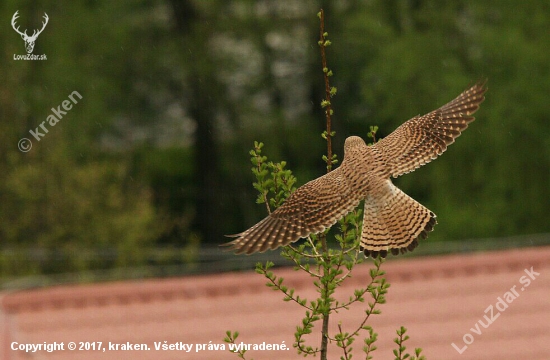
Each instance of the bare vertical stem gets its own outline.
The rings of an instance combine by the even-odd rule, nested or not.
[[[325,112],[326,117],[327,147],[327,172],[330,172],[332,169],[332,144],[331,140],[332,136],[331,127],[331,116],[332,112],[331,101],[330,103],[331,97],[329,79],[329,70],[327,66],[326,53],[326,44],[324,24],[324,11],[322,8],[320,11],[320,42],[322,66],[323,70],[325,87],[325,99],[326,103]]]
[[[324,10],[320,9],[320,42],[322,66],[323,70],[325,86],[325,94],[326,108],[325,106],[326,124],[327,154],[327,173],[332,171],[332,153],[331,130],[331,107],[330,98],[331,98],[327,63],[326,56],[326,44],[324,24]],[[324,261],[323,264],[323,278],[325,278],[322,284],[322,297],[326,300],[329,296],[328,281],[326,281],[326,276],[330,270],[330,263],[328,260],[328,248],[325,234],[320,234]],[[327,360],[328,352],[328,334],[330,310],[323,314],[321,349],[321,360]]]

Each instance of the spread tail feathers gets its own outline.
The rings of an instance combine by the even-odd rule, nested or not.
[[[390,183],[390,191],[382,199],[369,196],[365,199],[361,247],[366,257],[376,257],[380,255],[385,258],[389,251],[395,255],[413,250],[418,244],[420,238],[425,239],[437,223],[435,214]]]

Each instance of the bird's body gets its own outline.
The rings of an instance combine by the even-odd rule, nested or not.
[[[411,251],[418,245],[418,238],[426,238],[436,223],[435,214],[397,188],[389,179],[412,171],[436,158],[461,134],[474,119],[471,115],[477,110],[486,90],[483,84],[478,83],[444,106],[423,116],[417,116],[404,123],[388,136],[369,147],[360,137],[352,136],[346,139],[344,147],[344,159],[338,168],[300,187],[277,209],[264,219],[246,231],[232,236],[237,238],[226,244],[237,253],[249,254],[283,246],[313,234],[322,232],[355,208],[364,199],[364,208],[361,247],[365,255],[375,257],[379,254],[385,257],[389,251],[395,254]]]

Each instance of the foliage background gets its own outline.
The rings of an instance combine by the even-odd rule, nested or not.
[[[265,207],[255,205],[248,153],[255,139],[266,143],[265,151],[272,160],[286,160],[301,184],[324,173],[322,132],[324,121],[319,105],[324,93],[317,44],[317,9],[324,7],[332,43],[328,54],[338,94],[333,103],[336,111],[334,149],[341,159],[344,139],[350,135],[366,136],[370,125],[379,125],[379,135],[385,136],[405,120],[438,107],[481,78],[488,78],[489,92],[470,129],[439,160],[395,181],[404,191],[437,213],[440,223],[429,239],[442,241],[550,232],[550,101],[550,31],[550,4],[538,1],[493,1],[378,0],[362,1],[221,0],[25,1],[8,0],[0,3],[0,44],[3,50],[0,65],[0,276],[7,277],[165,264],[188,264],[199,247],[215,246],[225,241],[222,235],[242,231],[264,216]],[[36,42],[34,54],[47,54],[47,61],[15,61],[12,54],[25,54],[23,42],[9,22],[17,9],[21,28],[39,28],[45,11],[51,20]],[[75,89],[84,96],[39,143],[29,135]],[[22,136],[34,141],[29,153],[20,153],[16,144]]]

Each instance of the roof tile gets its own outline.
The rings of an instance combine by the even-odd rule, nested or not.
[[[297,304],[282,302],[282,295],[267,288],[263,277],[251,271],[177,278],[65,286],[2,293],[0,319],[2,337],[0,352],[3,359],[60,359],[205,359],[238,358],[225,351],[196,351],[196,345],[189,354],[184,351],[156,351],[154,343],[222,344],[226,330],[240,331],[239,342],[293,345],[295,327],[300,324],[303,312]],[[381,305],[382,314],[369,318],[369,324],[380,334],[374,359],[391,359],[396,329],[402,325],[408,328],[410,339],[406,344],[409,350],[422,346],[428,359],[547,359],[550,325],[550,246],[462,255],[393,259],[382,265],[391,284],[387,297],[387,304]],[[113,343],[146,343],[151,351],[68,351],[26,353],[9,349],[13,341],[20,343],[64,342],[66,349],[68,342],[103,342],[103,346]],[[317,295],[309,278],[287,267],[273,270],[305,298],[312,299]],[[353,294],[353,288],[367,286],[371,264],[357,266],[353,274],[337,292],[339,299],[344,300]],[[331,317],[332,331],[340,320],[345,332],[360,324],[365,306],[355,304],[350,311],[342,311]],[[288,351],[251,351],[249,356],[259,359],[302,359],[292,348]],[[511,302],[505,306],[497,303],[508,291]],[[318,343],[319,336],[316,330],[308,340],[312,346]],[[364,343],[359,338],[354,345],[357,358]],[[332,344],[329,353],[332,358],[340,358],[338,350]],[[532,275],[532,280],[526,272],[531,268],[541,275]],[[519,294],[514,300],[510,296],[514,290]],[[491,318],[491,306],[493,322],[485,328]]]

